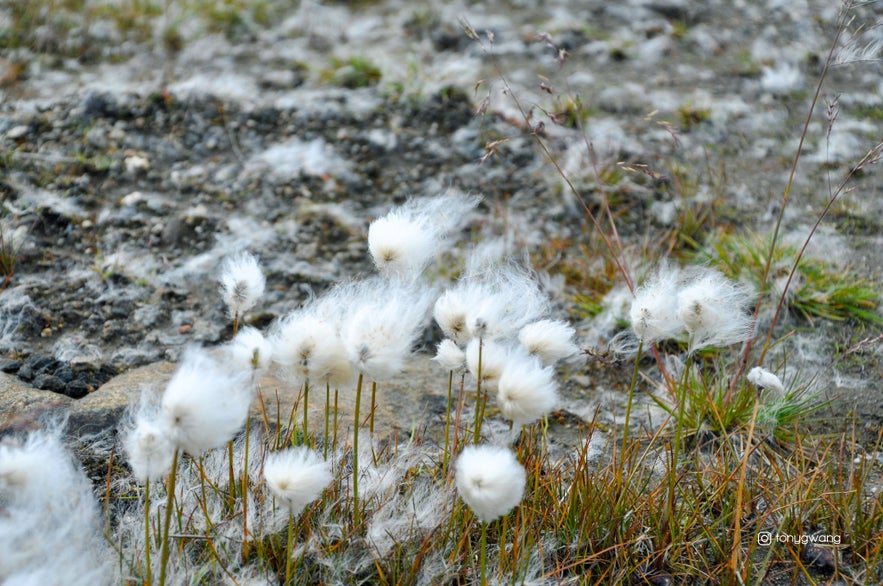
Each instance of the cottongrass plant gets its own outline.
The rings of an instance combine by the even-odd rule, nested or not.
[[[173,447],[168,483],[166,505],[161,546],[160,571],[159,584],[165,584],[169,556],[171,521],[174,503],[179,454],[183,451],[197,458],[205,452],[225,445],[244,427],[252,399],[251,372],[238,369],[233,371],[222,366],[202,349],[190,349],[185,355],[178,369],[163,393],[156,418],[146,412],[136,418],[133,432],[126,444],[131,460],[137,462],[149,445],[149,435],[136,435],[137,430],[147,428],[168,432],[168,439]],[[231,472],[228,489],[232,499],[235,483]],[[149,485],[145,489],[145,499],[149,499]],[[147,502],[144,509],[150,510]],[[149,559],[149,549],[145,554]]]
[[[310,382],[325,383],[326,389],[343,387],[349,385],[354,376],[352,367],[347,359],[346,349],[340,336],[340,324],[327,317],[322,317],[319,303],[314,303],[289,313],[274,324],[271,338],[273,361],[282,367],[282,373],[296,386],[303,386],[303,419],[302,428],[304,440],[307,441],[309,434],[308,423]],[[330,400],[326,392],[326,407]],[[328,440],[326,428],[326,445]]]
[[[353,503],[354,523],[358,525],[361,518],[358,490],[359,474],[359,441],[361,397],[364,383],[366,378],[372,382],[371,419],[374,415],[376,384],[387,380],[402,370],[418,335],[425,325],[432,300],[432,291],[421,284],[397,279],[388,280],[372,277],[348,289],[344,297],[347,301],[348,310],[342,326],[342,338],[349,362],[358,373],[355,395],[353,449]]]
[[[255,305],[264,292],[266,281],[256,258],[248,252],[243,252],[226,259],[222,265],[219,280],[221,293],[230,317],[233,321],[233,334],[237,333],[240,318]]]
[[[510,449],[486,445],[478,446],[472,445],[463,449],[456,462],[456,486],[460,495],[481,523],[480,557],[479,568],[480,584],[487,585],[487,525],[500,517],[509,513],[522,499],[526,482],[526,472]]]
[[[319,457],[312,451],[304,447],[269,453],[265,462],[263,472],[269,489],[276,499],[286,507],[288,516],[288,532],[286,552],[285,584],[290,584],[293,575],[292,550],[294,536],[294,517],[299,516],[306,506],[317,499],[332,480],[329,462]]]

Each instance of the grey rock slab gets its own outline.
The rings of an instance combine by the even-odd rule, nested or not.
[[[4,373],[0,373],[0,435],[8,431],[25,428],[38,419],[52,413],[63,413],[73,401],[69,397],[48,391],[36,389],[22,382],[14,376]]]
[[[423,429],[429,425],[443,430],[447,396],[448,373],[433,363],[427,355],[417,354],[410,358],[403,371],[391,379],[377,384],[375,400],[374,423],[375,431],[385,433],[401,430]],[[300,426],[303,416],[302,386],[290,384],[281,373],[271,373],[262,378],[259,389],[262,401],[256,401],[252,410],[263,418],[264,411],[270,423],[287,425],[295,405],[294,422]],[[338,434],[346,435],[353,430],[356,393],[356,382],[348,387],[337,389]],[[324,385],[317,385],[309,390],[308,404],[310,432],[320,434],[324,428],[326,389]],[[360,415],[364,428],[368,428],[371,409],[372,383],[367,379],[362,385]],[[333,407],[335,389],[330,389],[330,402]],[[457,390],[459,377],[455,377],[455,397]]]
[[[392,379],[377,385],[374,420],[376,431],[410,430],[422,428],[429,424],[443,426],[448,374],[431,362],[428,356],[419,354],[410,359],[404,371]],[[178,365],[170,362],[159,362],[128,371],[115,377],[84,398],[70,403],[69,431],[76,436],[98,433],[117,427],[126,409],[137,402],[143,392],[160,394],[173,375]],[[259,420],[267,419],[269,423],[287,425],[294,410],[294,420],[299,427],[303,417],[302,385],[293,384],[280,373],[271,372],[261,378],[258,387],[261,399],[253,402],[252,415]],[[338,429],[342,435],[352,430],[355,401],[355,384],[338,390]],[[310,431],[319,433],[324,429],[325,411],[325,386],[316,386],[310,390],[308,403]],[[364,381],[360,417],[366,427],[371,408],[371,381]],[[329,393],[333,406],[334,389]]]
[[[128,406],[137,402],[143,392],[160,392],[168,382],[178,365],[170,362],[159,362],[130,370],[114,377],[90,394],[71,405],[68,429],[73,435],[85,435],[98,433],[117,427],[122,416]]]

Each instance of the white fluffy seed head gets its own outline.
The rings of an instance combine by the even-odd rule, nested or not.
[[[543,319],[526,325],[519,332],[518,338],[523,347],[531,354],[538,356],[545,364],[549,365],[573,355],[579,350],[573,340],[575,333],[574,328],[564,321]]]
[[[168,473],[171,467],[175,446],[172,440],[172,432],[165,419],[161,418],[158,413],[153,412],[147,408],[142,407],[141,411],[137,414],[131,427],[123,434],[123,445],[135,478],[140,482],[160,479]]]
[[[690,335],[690,352],[708,346],[722,346],[745,341],[750,338],[753,332],[753,322],[745,310],[751,298],[747,289],[728,279],[716,270],[705,269],[680,288],[678,295],[678,306],[677,315]]]
[[[349,362],[355,370],[378,382],[388,379],[401,371],[418,335],[424,326],[431,301],[431,292],[415,283],[407,284],[401,281],[387,281],[379,279],[371,279],[360,284],[350,305],[351,311],[345,319],[342,329],[342,338]]]
[[[653,275],[635,291],[635,296],[630,309],[629,316],[633,332],[637,338],[648,344],[675,336],[684,329],[684,325],[678,315],[678,271],[664,264],[659,266]]]
[[[453,288],[446,290],[435,302],[433,314],[435,320],[446,336],[458,344],[466,344],[470,338],[470,333],[467,324],[467,315],[471,307],[479,302],[483,295],[481,288],[464,280]]]
[[[319,317],[311,307],[289,314],[278,323],[272,336],[273,360],[287,369],[296,380],[301,383],[308,379],[314,382],[345,382],[350,380],[349,369],[341,366],[348,364],[345,348],[334,324],[326,319]],[[338,380],[341,373],[347,371],[344,380]]]
[[[222,296],[231,317],[241,316],[255,305],[264,292],[265,286],[265,278],[255,257],[246,251],[226,259],[222,265],[219,280]]]
[[[507,339],[514,338],[523,326],[542,317],[548,310],[549,301],[542,292],[537,281],[528,271],[510,263],[496,267],[481,275],[475,276],[479,290],[476,301],[467,308],[466,325],[469,331],[470,337],[488,339]]]
[[[244,426],[253,394],[249,385],[250,373],[225,369],[201,350],[190,350],[185,355],[180,366],[166,388],[161,401],[161,407],[164,424],[170,428],[175,446],[194,456],[227,443]]]
[[[748,381],[763,389],[771,391],[780,397],[785,395],[785,388],[780,378],[775,374],[759,366],[753,368],[748,372],[747,377]]]
[[[446,248],[445,236],[463,223],[463,218],[479,203],[479,198],[451,192],[434,198],[412,199],[375,221],[369,226],[368,237],[369,251],[379,271],[384,274],[413,278],[420,274],[431,259]]]
[[[436,354],[433,359],[438,363],[446,370],[458,373],[466,372],[466,354],[456,343],[449,339],[444,339],[438,344]]]
[[[379,271],[384,274],[404,274],[411,275],[420,273],[436,253],[436,243],[434,234],[425,227],[420,220],[400,210],[394,210],[387,215],[376,220],[369,226],[368,237],[369,251]]]
[[[305,447],[285,449],[268,454],[264,466],[264,478],[272,494],[287,507],[292,515],[299,515],[307,505],[317,499],[332,480],[330,462],[323,460],[311,450]]]
[[[64,447],[57,429],[31,432],[26,438],[10,437],[0,442],[0,502],[18,506],[24,506],[29,504],[52,502],[61,499],[64,492],[69,486],[77,483],[81,473],[72,463]]]
[[[272,355],[272,347],[269,341],[255,328],[248,326],[240,329],[238,333],[226,347],[231,366],[238,370],[259,375],[267,371]]]
[[[114,575],[106,542],[92,485],[76,461],[65,448],[59,422],[51,422],[49,428],[29,432],[27,436],[8,436],[0,440],[0,550],[0,577],[4,585],[22,584],[35,585],[69,584],[73,586],[117,583],[121,580]]]
[[[466,446],[457,459],[455,467],[457,488],[461,497],[481,522],[489,523],[511,511],[522,499],[526,482],[526,475],[523,467],[517,460],[511,450],[500,447],[483,445],[485,446]]]
[[[489,391],[496,391],[504,368],[510,358],[510,349],[494,341],[483,341],[475,337],[468,344],[465,351],[467,367],[471,375],[478,380],[480,367],[480,377],[483,387]]]
[[[507,361],[500,376],[497,394],[498,405],[503,416],[517,426],[529,424],[541,418],[553,410],[558,402],[557,388],[552,367],[545,367],[535,358],[518,358]]]

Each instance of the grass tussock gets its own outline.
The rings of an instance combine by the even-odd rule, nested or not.
[[[837,268],[819,258],[805,257],[798,259],[798,247],[781,245],[776,247],[772,255],[771,294],[777,296],[784,295],[787,310],[811,323],[818,318],[836,321],[853,320],[883,326],[883,315],[879,313],[880,292],[872,281],[857,274],[848,268]],[[770,242],[754,235],[721,234],[709,249],[697,255],[697,260],[704,260],[724,271],[730,278],[748,280],[759,288],[759,277],[770,247]]]

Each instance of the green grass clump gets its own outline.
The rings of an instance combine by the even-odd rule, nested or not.
[[[382,72],[377,66],[367,59],[360,57],[352,57],[346,60],[332,59],[331,68],[322,73],[321,79],[328,83],[350,89],[355,89],[377,85],[382,77]]]
[[[883,325],[883,316],[879,315],[880,292],[873,282],[857,275],[849,269],[837,269],[825,261],[804,256],[800,262],[788,288],[785,299],[787,308],[811,323],[817,318],[838,321],[850,320]],[[696,260],[705,260],[721,270],[731,278],[750,280],[760,291],[763,285],[758,281],[769,251],[769,242],[754,235],[721,234],[709,251],[705,251],[696,255]],[[772,295],[781,295],[799,251],[794,247],[781,245],[776,247],[772,261]]]

